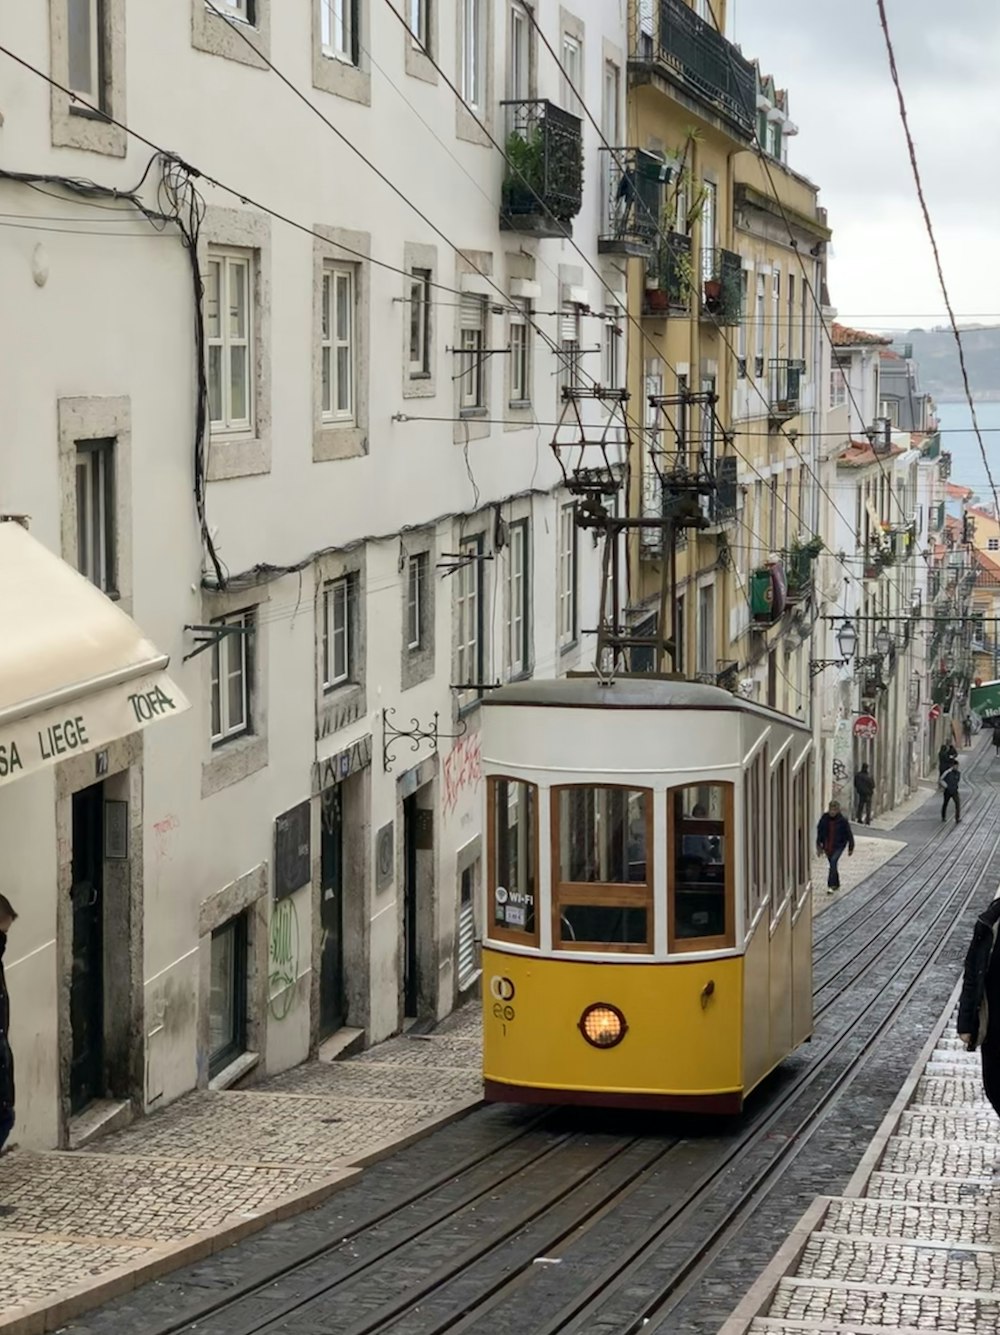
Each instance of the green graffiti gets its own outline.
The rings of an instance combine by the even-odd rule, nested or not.
[[[276,904],[273,909],[271,923],[269,957],[269,1005],[272,1016],[279,1021],[287,1017],[294,999],[294,985],[297,981],[299,968],[299,928],[297,912],[293,899],[287,898]]]

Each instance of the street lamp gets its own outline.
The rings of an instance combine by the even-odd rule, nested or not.
[[[854,656],[857,645],[857,633],[849,620],[845,620],[836,634],[836,638],[838,649],[842,658],[849,662]]]
[[[879,655],[884,657],[888,655],[893,646],[893,639],[887,627],[883,625],[877,632],[875,638],[875,647]]]

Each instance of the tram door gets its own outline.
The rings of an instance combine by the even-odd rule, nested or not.
[[[72,968],[70,984],[71,1053],[70,1086],[71,1112],[78,1112],[104,1093],[104,1056],[103,880],[104,858],[103,833],[103,784],[98,783],[72,796]]]
[[[344,852],[344,830],[342,785],[336,785],[323,791],[321,798],[321,870],[320,909],[321,931],[320,986],[320,1038],[325,1039],[342,1027],[346,1020],[343,938]]]

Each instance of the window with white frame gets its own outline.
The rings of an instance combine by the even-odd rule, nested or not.
[[[531,95],[531,26],[529,17],[519,0],[514,0],[509,13],[510,22],[508,38],[509,42],[508,57],[508,99],[516,101],[526,101]]]
[[[580,104],[577,94],[583,94],[583,50],[582,43],[575,35],[564,32],[562,42],[563,94],[563,107],[576,115]]]
[[[407,564],[407,595],[406,618],[407,647],[411,651],[415,651],[423,647],[425,612],[424,607],[428,565],[428,553],[422,552],[409,556]]]
[[[987,538],[987,550],[993,552],[1000,551],[1000,538],[995,537]]]
[[[357,65],[359,60],[359,0],[319,0],[321,45],[324,56]]]
[[[430,34],[429,13],[431,0],[407,0],[407,23],[415,44],[422,48],[429,53],[430,43]]]
[[[767,350],[767,334],[765,322],[766,296],[766,276],[760,272],[757,277],[755,321],[755,378],[759,379],[763,377],[765,373]]]
[[[702,261],[703,279],[710,280],[716,277],[716,259],[715,252],[716,242],[718,187],[716,182],[706,179],[702,185],[701,226]]]
[[[71,92],[81,95],[90,103],[104,110],[104,32],[101,0],[66,0],[68,86]]]
[[[463,101],[474,111],[481,112],[485,109],[486,87],[486,9],[488,0],[460,0],[462,21],[461,74],[460,84]]]
[[[739,323],[737,331],[737,378],[745,378],[747,374],[747,356],[748,336],[747,323],[749,316],[749,274],[744,269],[741,274]]]
[[[322,277],[321,314],[321,408],[324,421],[351,423],[355,420],[356,326],[355,311],[356,273],[351,265],[324,265]]]
[[[531,304],[529,299],[513,299],[509,319],[509,343],[510,381],[509,399],[512,406],[528,403],[531,399],[530,362],[531,343],[530,336]]]
[[[89,440],[76,443],[76,466],[77,570],[106,593],[113,594],[116,590],[115,498],[114,481],[114,442],[110,440]]]
[[[569,302],[563,308],[560,318],[560,362],[559,387],[574,388],[580,385],[581,363],[581,311],[579,305]]]
[[[849,361],[834,354],[831,365],[829,403],[832,410],[845,406],[847,402],[847,381],[846,372],[849,367]]]
[[[463,538],[458,547],[462,560],[456,575],[456,630],[457,652],[456,670],[459,684],[467,688],[461,696],[466,703],[482,694],[476,687],[483,681],[484,663],[483,639],[482,590],[481,584],[482,570],[483,535]]]
[[[251,732],[252,639],[255,623],[254,610],[246,610],[213,620],[211,624],[222,628],[212,649],[211,680],[211,741],[216,746]]]
[[[619,309],[614,306],[609,306],[606,311],[602,337],[602,381],[606,388],[623,388],[621,373],[622,362],[620,353],[622,332],[619,322]]]
[[[352,623],[354,608],[354,576],[349,574],[325,583],[323,594],[323,687],[326,692],[352,681],[354,663],[353,627]]]
[[[253,23],[255,19],[253,0],[212,0],[211,7],[223,13],[228,17],[249,23]]]
[[[459,407],[462,412],[474,412],[483,410],[486,405],[485,388],[485,355],[486,303],[485,297],[475,294],[463,294],[460,303],[460,333],[458,377],[459,393]]]
[[[561,649],[570,645],[577,639],[577,544],[578,532],[575,517],[575,504],[569,503],[560,508],[558,539],[558,612],[557,620],[558,642]]]
[[[612,61],[606,61],[604,67],[602,114],[603,135],[611,147],[620,147],[621,81],[620,67]]]
[[[252,285],[253,273],[253,252],[209,247],[205,278],[205,332],[208,355],[208,381],[209,415],[212,428],[218,432],[250,432],[253,427],[253,358],[254,318]]]
[[[527,673],[530,663],[530,598],[531,590],[529,572],[529,524],[527,520],[520,520],[510,524],[508,537],[506,593],[506,661],[508,676],[514,677]]]
[[[708,585],[698,589],[697,656],[698,672],[704,674],[715,673],[715,643],[714,585]]]
[[[411,270],[410,285],[410,300],[409,373],[411,379],[429,378],[431,371],[430,327],[431,313],[431,291],[432,275],[429,269],[416,267]]]

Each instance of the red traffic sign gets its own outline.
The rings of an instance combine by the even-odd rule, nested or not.
[[[879,729],[879,725],[877,720],[874,716],[868,715],[860,715],[855,721],[853,727],[853,735],[867,740],[873,739],[877,736]]]
[[[933,705],[929,712],[929,719],[933,721],[938,719],[941,715],[941,709],[939,705]]]

